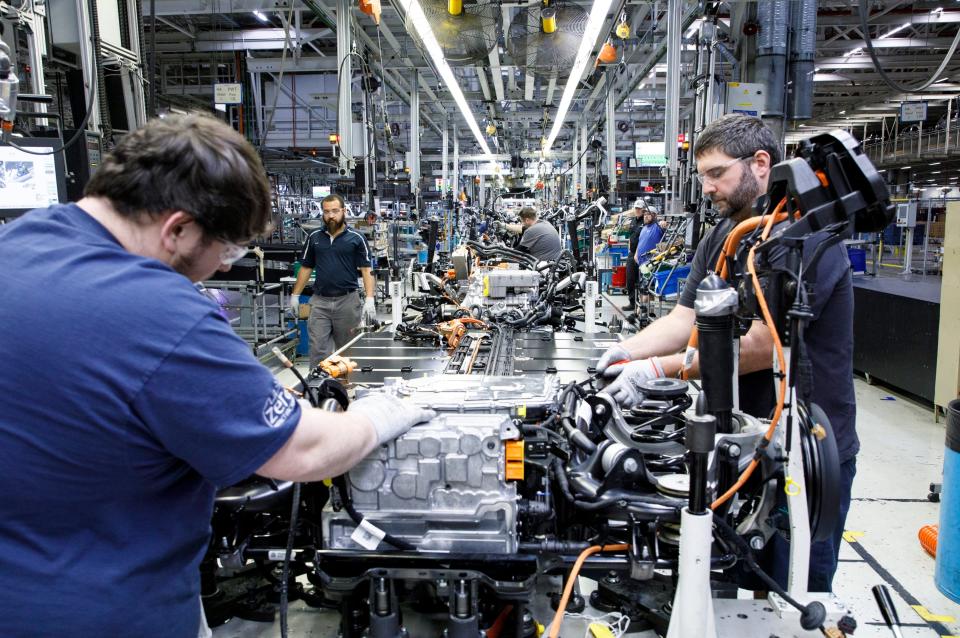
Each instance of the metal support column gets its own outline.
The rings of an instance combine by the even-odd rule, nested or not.
[[[348,0],[337,0],[337,11],[336,15],[337,37],[338,89],[337,132],[340,137],[339,170],[341,175],[345,175],[353,166],[352,113],[352,68],[351,51],[352,47],[351,24],[351,17],[352,3]]]
[[[411,156],[410,163],[410,177],[411,193],[415,203],[419,205],[420,181],[420,131],[419,82],[418,71],[414,70],[412,75],[410,101],[410,152]]]
[[[682,0],[668,0],[667,9],[667,75],[664,139],[667,162],[667,170],[668,198],[665,212],[673,212],[673,201],[677,198],[676,185],[678,170],[678,157],[677,138],[679,129],[681,63],[681,45],[682,31],[681,22]]]
[[[582,125],[580,131],[580,142],[581,146],[579,154],[580,160],[579,174],[581,187],[581,195],[585,198],[587,190],[587,177],[586,150],[588,147],[588,136],[587,125]]]
[[[606,104],[607,158],[607,172],[609,183],[608,199],[611,205],[618,205],[617,189],[616,160],[616,136],[617,132],[615,119],[616,95],[614,88],[615,79],[615,69],[611,68],[607,72],[607,83],[608,87]]]
[[[945,128],[945,142],[944,153],[949,155],[950,145],[951,121],[952,113],[952,105],[953,99],[948,99],[947,102],[946,123]],[[882,151],[882,142],[881,144],[881,153]]]
[[[449,122],[445,117],[442,136],[442,157],[441,180],[442,186],[440,190],[442,198],[449,190],[448,173],[448,145],[449,141],[448,136],[448,132]]]
[[[457,127],[454,124],[453,131],[453,166],[452,185],[454,189],[454,195],[458,200],[461,190],[461,186],[459,143]]]
[[[580,182],[579,165],[578,159],[580,142],[580,126],[575,126],[574,136],[571,154],[571,169],[572,173],[571,186],[572,186],[571,191],[572,197],[575,199],[578,193],[578,186]]]

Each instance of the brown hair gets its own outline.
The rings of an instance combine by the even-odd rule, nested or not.
[[[106,158],[84,190],[84,195],[108,198],[119,215],[132,219],[178,211],[188,212],[210,237],[236,242],[247,241],[266,232],[270,228],[271,216],[270,186],[261,162],[253,147],[238,133],[225,124],[207,115],[193,113],[149,120],[146,125],[126,135]]]
[[[341,195],[334,193],[326,196],[321,200],[321,211],[324,204],[330,202],[337,201],[341,209],[346,209],[346,204],[344,199]]]
[[[735,113],[720,117],[707,125],[696,139],[693,157],[698,158],[709,151],[716,149],[733,158],[740,158],[753,155],[758,150],[766,151],[770,157],[771,165],[779,163],[781,156],[780,147],[771,130],[765,126],[761,118]]]
[[[525,207],[520,210],[519,215],[520,219],[532,219],[534,220],[538,218],[537,212],[534,208],[530,207]]]

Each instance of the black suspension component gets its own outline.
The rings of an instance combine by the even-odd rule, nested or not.
[[[696,314],[696,324],[699,336],[700,370],[708,412],[717,418],[717,431],[721,433],[733,433],[732,412],[734,404],[733,390],[734,362],[735,314],[737,307],[737,292],[716,274],[710,273],[698,286],[695,304]]]

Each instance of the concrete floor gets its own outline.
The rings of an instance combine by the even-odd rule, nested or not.
[[[887,583],[898,609],[905,638],[960,637],[960,606],[939,593],[933,581],[934,561],[921,549],[916,535],[922,525],[938,522],[939,505],[926,500],[929,483],[941,480],[944,444],[944,425],[935,423],[932,410],[881,386],[872,386],[857,378],[858,430],[861,442],[852,506],[847,521],[848,537],[841,550],[841,562],[835,583],[838,595],[854,613],[858,623],[857,637],[889,636],[869,589],[876,584]],[[294,602],[289,613],[291,636],[334,638],[337,634],[338,615],[333,611],[312,609]],[[235,620],[213,630],[214,638],[266,638],[280,635],[279,623],[267,624]],[[440,635],[409,616],[412,638]],[[571,620],[564,622],[564,636],[582,636],[585,629],[583,621]],[[545,606],[534,610],[540,623],[548,624],[552,616]],[[293,382],[289,371],[280,373],[281,383]],[[820,635],[795,632],[779,637]],[[639,633],[629,632],[629,636],[654,636],[649,632]],[[774,636],[768,632],[760,631],[749,635]],[[923,608],[923,612],[914,611],[913,604]]]

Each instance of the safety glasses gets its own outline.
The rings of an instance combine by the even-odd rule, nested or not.
[[[752,154],[735,158],[725,163],[709,169],[701,173],[695,173],[696,178],[701,185],[705,185],[709,183],[715,183],[721,179],[729,168],[741,161],[748,161],[753,159],[754,155]]]
[[[232,265],[245,256],[249,250],[247,246],[237,244],[224,240],[220,240],[224,245],[220,255],[220,260],[223,265]]]

